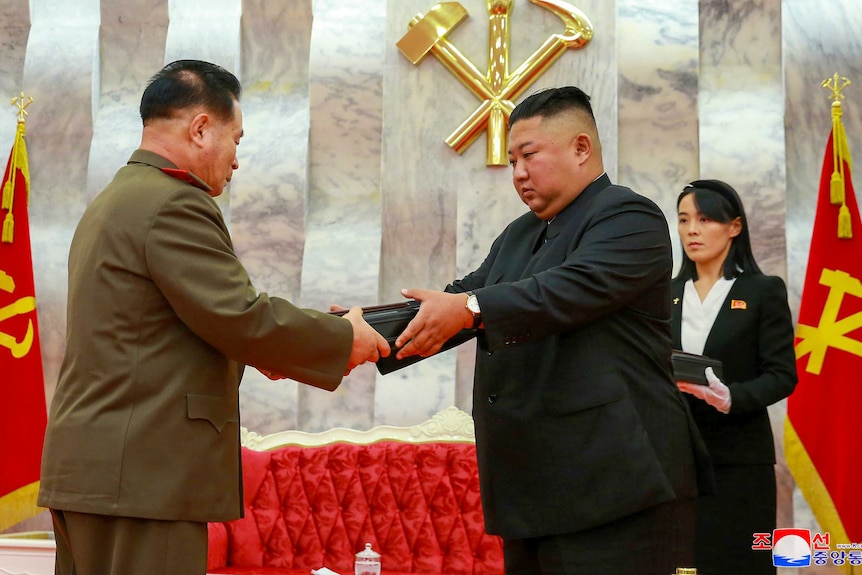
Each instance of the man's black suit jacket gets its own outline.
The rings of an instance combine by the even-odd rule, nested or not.
[[[512,222],[494,242],[489,255],[477,270],[447,287],[450,292],[476,291],[485,327],[479,333],[473,402],[482,499],[488,531],[510,539],[576,532],[619,519],[660,503],[697,495],[695,443],[700,441],[689,413],[671,377],[670,286],[672,256],[666,220],[654,203],[626,188],[613,185],[605,174],[589,186],[548,225],[530,212]]]
[[[775,464],[774,440],[766,407],[788,396],[794,390],[797,380],[793,326],[784,282],[780,277],[755,274],[740,274],[722,305],[704,346],[703,355],[723,361],[723,381],[731,390],[731,409],[729,414],[722,414],[704,402],[694,397],[689,398],[692,413],[698,425],[714,464]],[[673,283],[672,334],[675,347],[681,350],[681,323],[685,280],[675,279]]]

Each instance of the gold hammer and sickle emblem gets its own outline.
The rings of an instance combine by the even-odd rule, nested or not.
[[[862,311],[839,319],[838,317],[842,302],[846,294],[862,299],[862,282],[843,271],[823,268],[819,282],[830,289],[817,326],[812,326],[801,324],[797,326],[795,353],[797,360],[807,355],[806,371],[815,375],[820,375],[829,348],[839,350],[862,357],[862,343],[850,335],[862,326]]]
[[[410,21],[408,32],[396,43],[399,49],[414,65],[418,65],[430,51],[435,57],[483,102],[447,139],[446,143],[460,154],[476,139],[484,128],[487,133],[487,149],[486,164],[490,166],[504,166],[508,164],[507,142],[507,120],[514,107],[513,101],[553,64],[566,50],[583,48],[593,37],[593,27],[586,15],[575,7],[560,0],[529,0],[534,4],[559,16],[565,25],[563,33],[553,34],[510,75],[508,68],[509,62],[509,15],[512,10],[513,0],[485,0],[490,17],[489,49],[489,64],[487,73],[483,74],[448,40],[447,35],[468,16],[467,10],[457,2],[444,2],[434,5],[427,14],[420,13]]]
[[[25,356],[30,351],[34,337],[34,330],[32,320],[28,320],[28,328],[23,340],[18,341],[12,336],[0,331],[0,346],[8,348],[11,352],[13,357],[17,359]],[[35,297],[30,296],[21,298],[11,304],[5,306],[0,308],[0,323],[14,316],[27,314],[33,312],[36,308]],[[9,293],[13,292],[15,288],[13,278],[0,269],[0,289]]]

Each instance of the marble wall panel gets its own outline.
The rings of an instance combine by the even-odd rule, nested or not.
[[[298,302],[301,284],[308,175],[307,149],[310,127],[309,104],[309,61],[312,18],[311,0],[288,3],[275,3],[262,0],[245,0],[243,4],[241,77],[244,87],[242,100],[244,136],[238,151],[240,167],[231,183],[231,232],[236,249],[258,290]],[[252,428],[271,431],[297,426],[298,384],[288,380],[273,382],[255,370],[248,368],[241,389],[241,408],[244,414],[244,424]]]
[[[325,310],[332,304],[346,306],[378,304],[381,223],[380,216],[380,189],[382,93],[386,6],[385,0],[370,0],[360,3],[346,3],[335,0],[315,0],[311,57],[311,135],[308,149],[310,170],[307,232],[302,277],[301,301],[304,306]],[[320,429],[336,425],[365,428],[379,422],[373,408],[375,369],[371,365],[358,367],[332,395],[306,386],[300,386],[300,416],[303,426]]]
[[[242,0],[168,0],[169,12],[169,21],[165,47],[165,63],[187,58],[209,61],[219,65],[241,77],[240,65],[241,61],[240,39]],[[231,195],[229,186],[216,200],[223,212],[229,227],[231,219]]]
[[[473,185],[472,169],[484,174],[484,141],[474,143],[461,158],[444,144],[444,140],[476,106],[477,100],[453,78],[433,56],[428,56],[415,67],[394,46],[408,30],[408,24],[415,15],[428,11],[433,4],[416,1],[389,0],[387,8],[385,70],[383,90],[383,136],[381,165],[382,189],[382,236],[380,278],[381,300],[388,302],[401,301],[401,288],[427,288],[440,289],[454,277],[456,260],[457,198]],[[401,423],[419,416],[417,412],[433,412],[439,403],[454,404],[455,352],[448,352],[380,379],[377,383],[375,409]],[[481,62],[482,51],[472,51],[464,39],[487,44],[487,20],[483,4],[476,2],[465,6],[471,16],[450,34],[449,39],[473,61]],[[475,26],[479,26],[479,33],[469,34]]]
[[[101,4],[100,55],[98,66],[100,82],[94,94],[95,119],[87,173],[87,200],[92,200],[111,180],[118,169],[123,166],[140,143],[141,125],[139,106],[141,95],[150,77],[164,64],[166,39],[168,24],[168,4],[166,0],[146,0],[129,7],[120,3],[105,3]]]
[[[781,42],[781,4],[779,0],[714,0],[701,2],[701,52],[699,82],[701,177],[724,180],[736,188],[743,200],[750,225],[753,250],[760,266],[767,273],[786,277],[786,251],[784,231],[786,191],[785,149],[783,123],[784,117]]]
[[[89,146],[93,131],[93,92],[97,82],[99,7],[97,2],[82,2],[73,9],[68,3],[45,0],[33,0],[30,4],[31,24],[23,70],[22,89],[34,99],[27,121],[27,139],[31,178],[30,229],[47,400],[52,398],[64,346],[66,278],[66,256],[74,228],[86,204],[86,186]]]
[[[786,278],[786,184],[783,91],[781,44],[781,4],[779,0],[737,0],[732,2],[712,1],[701,3],[701,50],[699,99],[701,127],[700,150],[700,177],[724,180],[736,188],[744,202],[755,256],[764,272]],[[783,423],[786,412],[786,400],[770,407],[776,449],[779,508],[778,526],[792,526],[792,481],[783,456]]]
[[[29,3],[18,0],[0,0],[0,97],[0,102],[8,102],[14,96],[20,94],[23,88],[22,82],[25,56],[30,27]],[[0,124],[3,128],[0,132],[0,155],[3,159],[4,168],[16,131],[16,118],[15,109],[4,104],[0,109]]]
[[[676,262],[679,263],[680,246],[676,232],[676,198],[683,186],[699,176],[698,90],[699,36],[697,0],[680,0],[658,3],[647,0],[620,0],[618,4],[619,148],[620,177],[619,182],[654,200],[666,214]]]
[[[241,73],[239,67],[241,61],[240,42],[240,26],[242,11],[242,0],[169,0],[169,25],[165,49],[167,62],[184,58],[193,58],[214,62],[237,74]]]

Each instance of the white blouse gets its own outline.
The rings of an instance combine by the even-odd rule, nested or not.
[[[703,302],[690,278],[684,286],[682,315],[681,316],[681,340],[683,351],[702,355],[706,341],[721,307],[736,279],[728,279],[721,277],[711,288]]]

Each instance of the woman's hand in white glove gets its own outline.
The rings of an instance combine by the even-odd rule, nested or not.
[[[683,382],[677,382],[677,386],[682,392],[691,394],[707,403],[720,412],[725,414],[729,413],[731,405],[731,396],[729,388],[715,375],[711,366],[705,369],[705,375],[709,385],[707,386]]]

